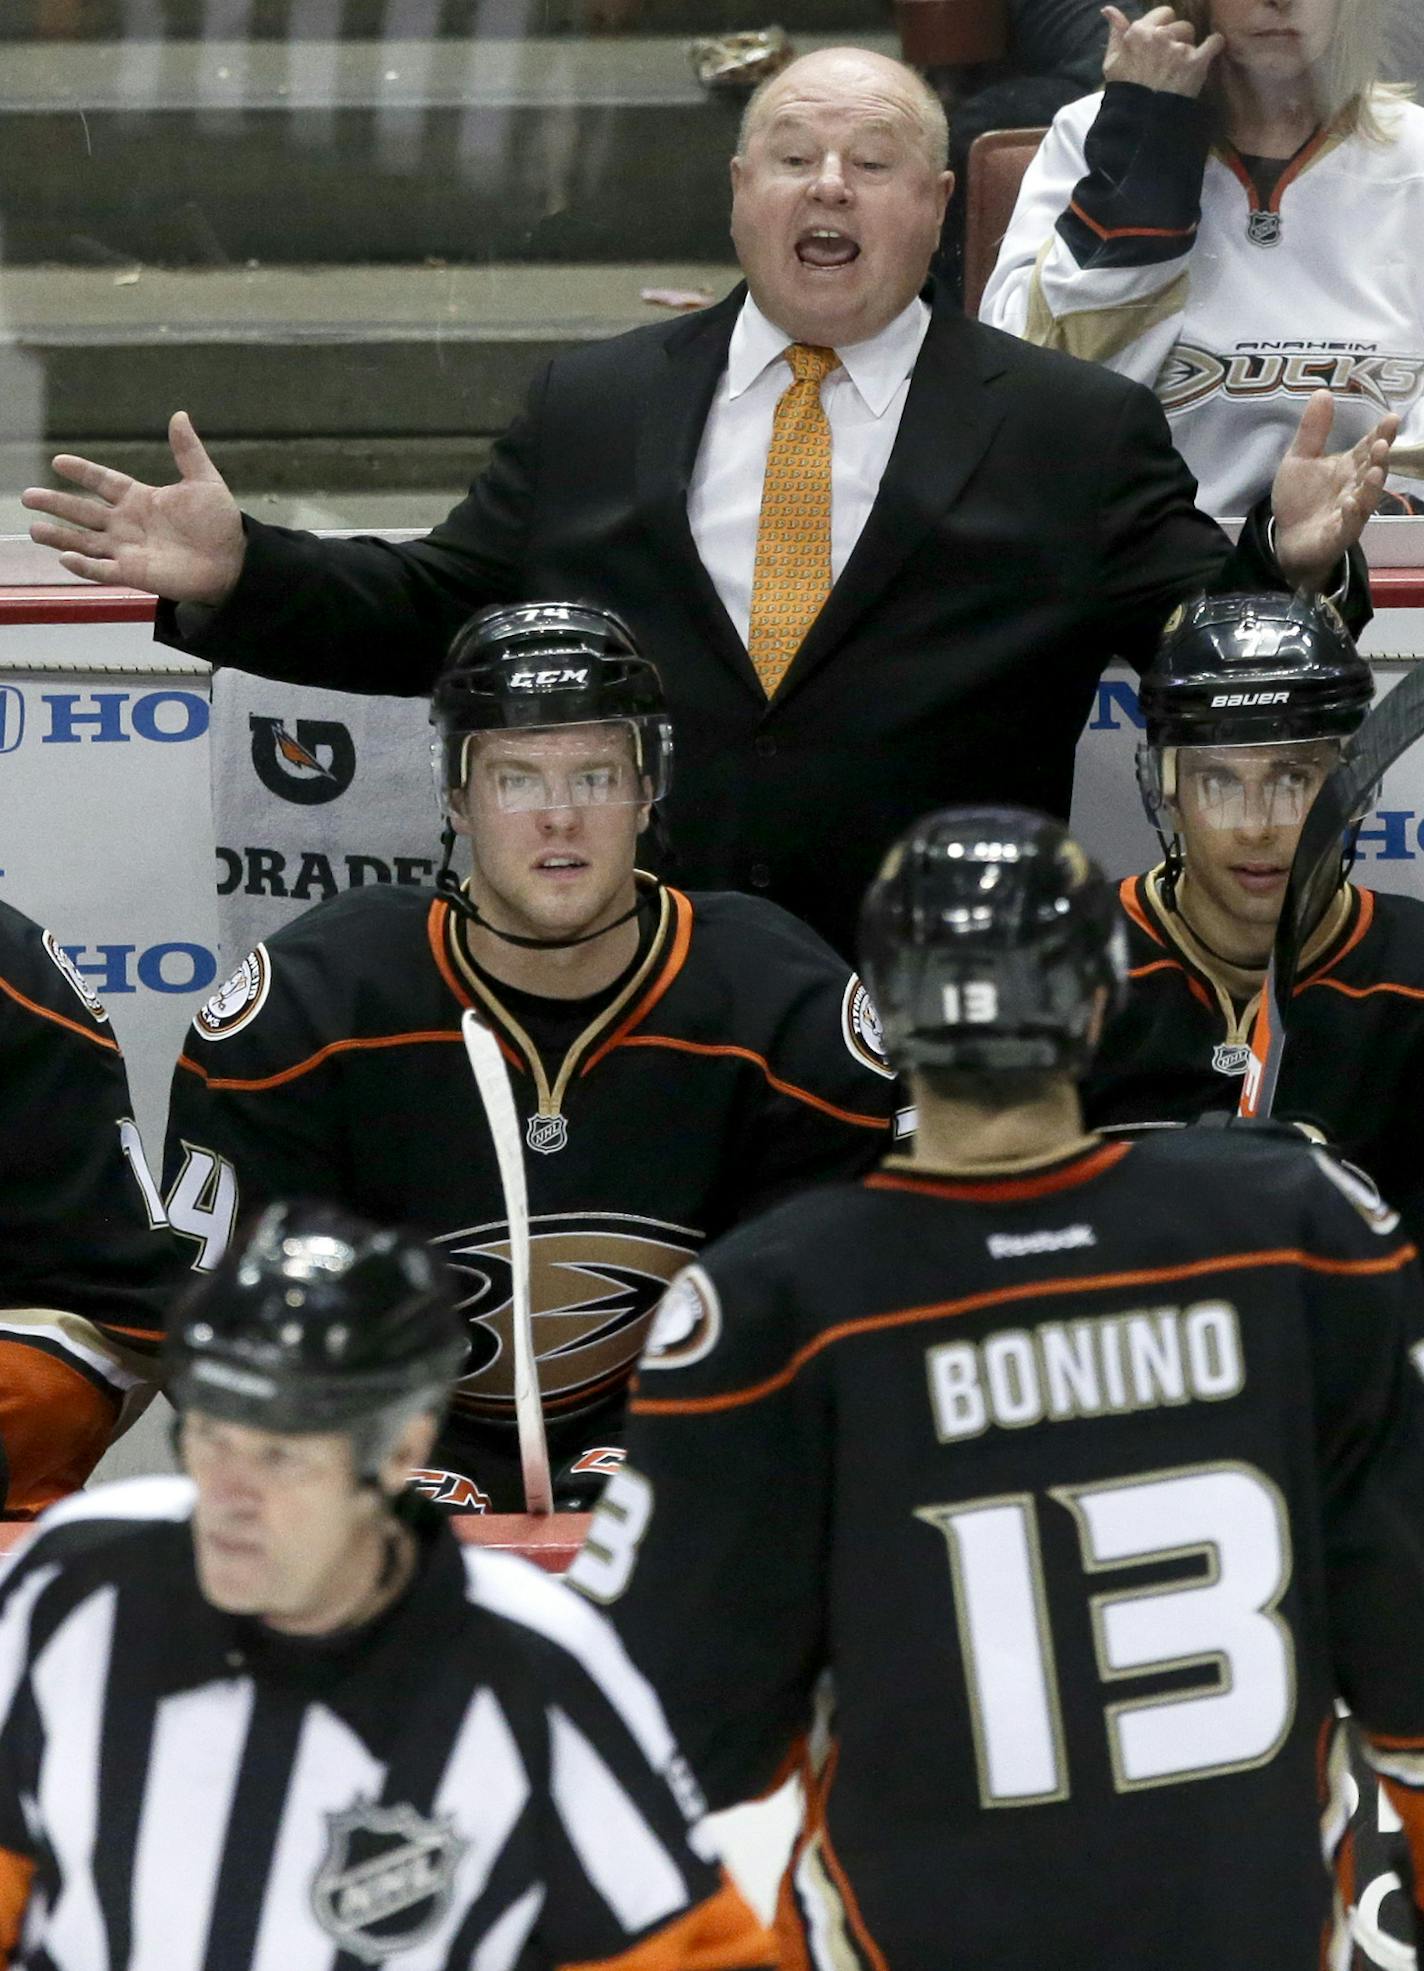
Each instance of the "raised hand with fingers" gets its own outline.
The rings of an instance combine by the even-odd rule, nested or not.
[[[1158,5],[1133,22],[1114,4],[1100,9],[1110,31],[1103,71],[1104,82],[1132,82],[1152,90],[1192,97],[1200,95],[1215,57],[1226,44],[1223,35],[1212,32],[1197,46],[1193,26],[1167,5]]]
[[[244,541],[240,511],[228,487],[210,459],[185,411],[171,418],[167,437],[180,475],[178,482],[156,488],[119,471],[74,455],[58,455],[52,462],[56,474],[84,490],[79,493],[31,487],[22,494],[23,505],[46,517],[30,524],[34,542],[58,550],[62,566],[87,580],[136,588],[175,602],[221,603],[236,584],[243,563]]]
[[[1309,589],[1326,588],[1341,557],[1358,541],[1365,524],[1378,505],[1384,489],[1392,445],[1401,423],[1397,415],[1385,416],[1351,449],[1337,453],[1325,452],[1335,414],[1331,393],[1321,390],[1311,395],[1294,437],[1276,473],[1272,491],[1276,558],[1284,574],[1297,586]]]

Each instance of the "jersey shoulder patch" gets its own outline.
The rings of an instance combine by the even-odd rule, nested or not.
[[[1372,1180],[1360,1167],[1348,1165],[1324,1148],[1313,1148],[1310,1154],[1318,1169],[1354,1207],[1374,1234],[1387,1237],[1399,1227],[1399,1214],[1386,1204]]]
[[[53,932],[46,929],[42,934],[42,946],[46,954],[94,1019],[99,1023],[108,1024],[108,1014],[100,999],[79,971],[75,963],[62,948]]]
[[[682,1369],[706,1357],[716,1344],[722,1329],[721,1301],[712,1281],[703,1268],[695,1264],[684,1269],[669,1286],[658,1307],[644,1343],[640,1371]]]
[[[843,1037],[850,1054],[860,1063],[885,1078],[896,1079],[896,1072],[889,1062],[885,1052],[882,1022],[868,989],[857,975],[852,974],[845,989],[842,1006]]]
[[[193,1019],[193,1029],[204,1040],[215,1042],[232,1037],[257,1017],[266,1001],[271,983],[271,964],[265,945],[260,942],[235,971],[198,1010]]]

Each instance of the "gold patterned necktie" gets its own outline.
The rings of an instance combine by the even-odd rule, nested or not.
[[[831,430],[819,395],[823,379],[840,364],[834,349],[795,343],[783,352],[795,379],[777,403],[764,481],[758,529],[747,650],[768,698],[772,697],[831,590]]]

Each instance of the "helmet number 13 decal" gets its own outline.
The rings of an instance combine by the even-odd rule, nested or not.
[[[999,1016],[997,984],[989,980],[973,980],[962,983],[945,983],[942,988],[944,1021],[949,1025],[993,1023]]]
[[[1284,1504],[1270,1479],[1250,1465],[1223,1463],[1146,1474],[1101,1485],[1052,1488],[1048,1496],[1073,1516],[1086,1573],[1179,1561],[1198,1570],[1185,1580],[1092,1595],[1090,1611],[1100,1677],[1105,1684],[1197,1667],[1202,1681],[1164,1695],[1126,1697],[1105,1707],[1114,1786],[1128,1792],[1262,1766],[1275,1756],[1288,1733],[1295,1711],[1294,1639],[1276,1608],[1290,1580],[1291,1556]],[[1051,1614],[1039,1538],[1039,1503],[1028,1493],[920,1508],[915,1515],[937,1529],[947,1542],[960,1645],[968,1689],[981,1804],[989,1809],[1064,1800],[1070,1789]]]

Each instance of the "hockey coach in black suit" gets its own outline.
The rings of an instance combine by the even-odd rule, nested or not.
[[[1202,513],[1152,393],[1100,368],[1031,347],[934,306],[925,284],[951,186],[943,111],[913,71],[865,50],[821,50],[791,65],[752,100],[732,168],[732,233],[747,283],[707,311],[563,354],[547,367],[467,498],[420,543],[325,542],[243,518],[184,413],[169,428],[181,481],[154,489],[92,462],[63,456],[55,468],[81,491],[30,490],[35,540],[60,549],[71,571],[207,609],[161,609],[158,635],[206,658],[282,678],[363,691],[424,693],[458,624],[488,602],[567,594],[617,608],[661,670],[677,722],[682,755],[668,813],[680,882],[768,893],[849,950],[856,903],[890,840],[918,814],[947,800],[1021,801],[1066,817],[1076,739],[1107,659],[1145,657],[1173,604],[1201,588],[1341,587],[1341,562],[1378,497],[1396,420],[1386,419],[1352,451],[1328,456],[1329,399],[1313,400],[1273,487],[1237,552]],[[1369,610],[1361,563],[1341,600],[1357,627]]]

